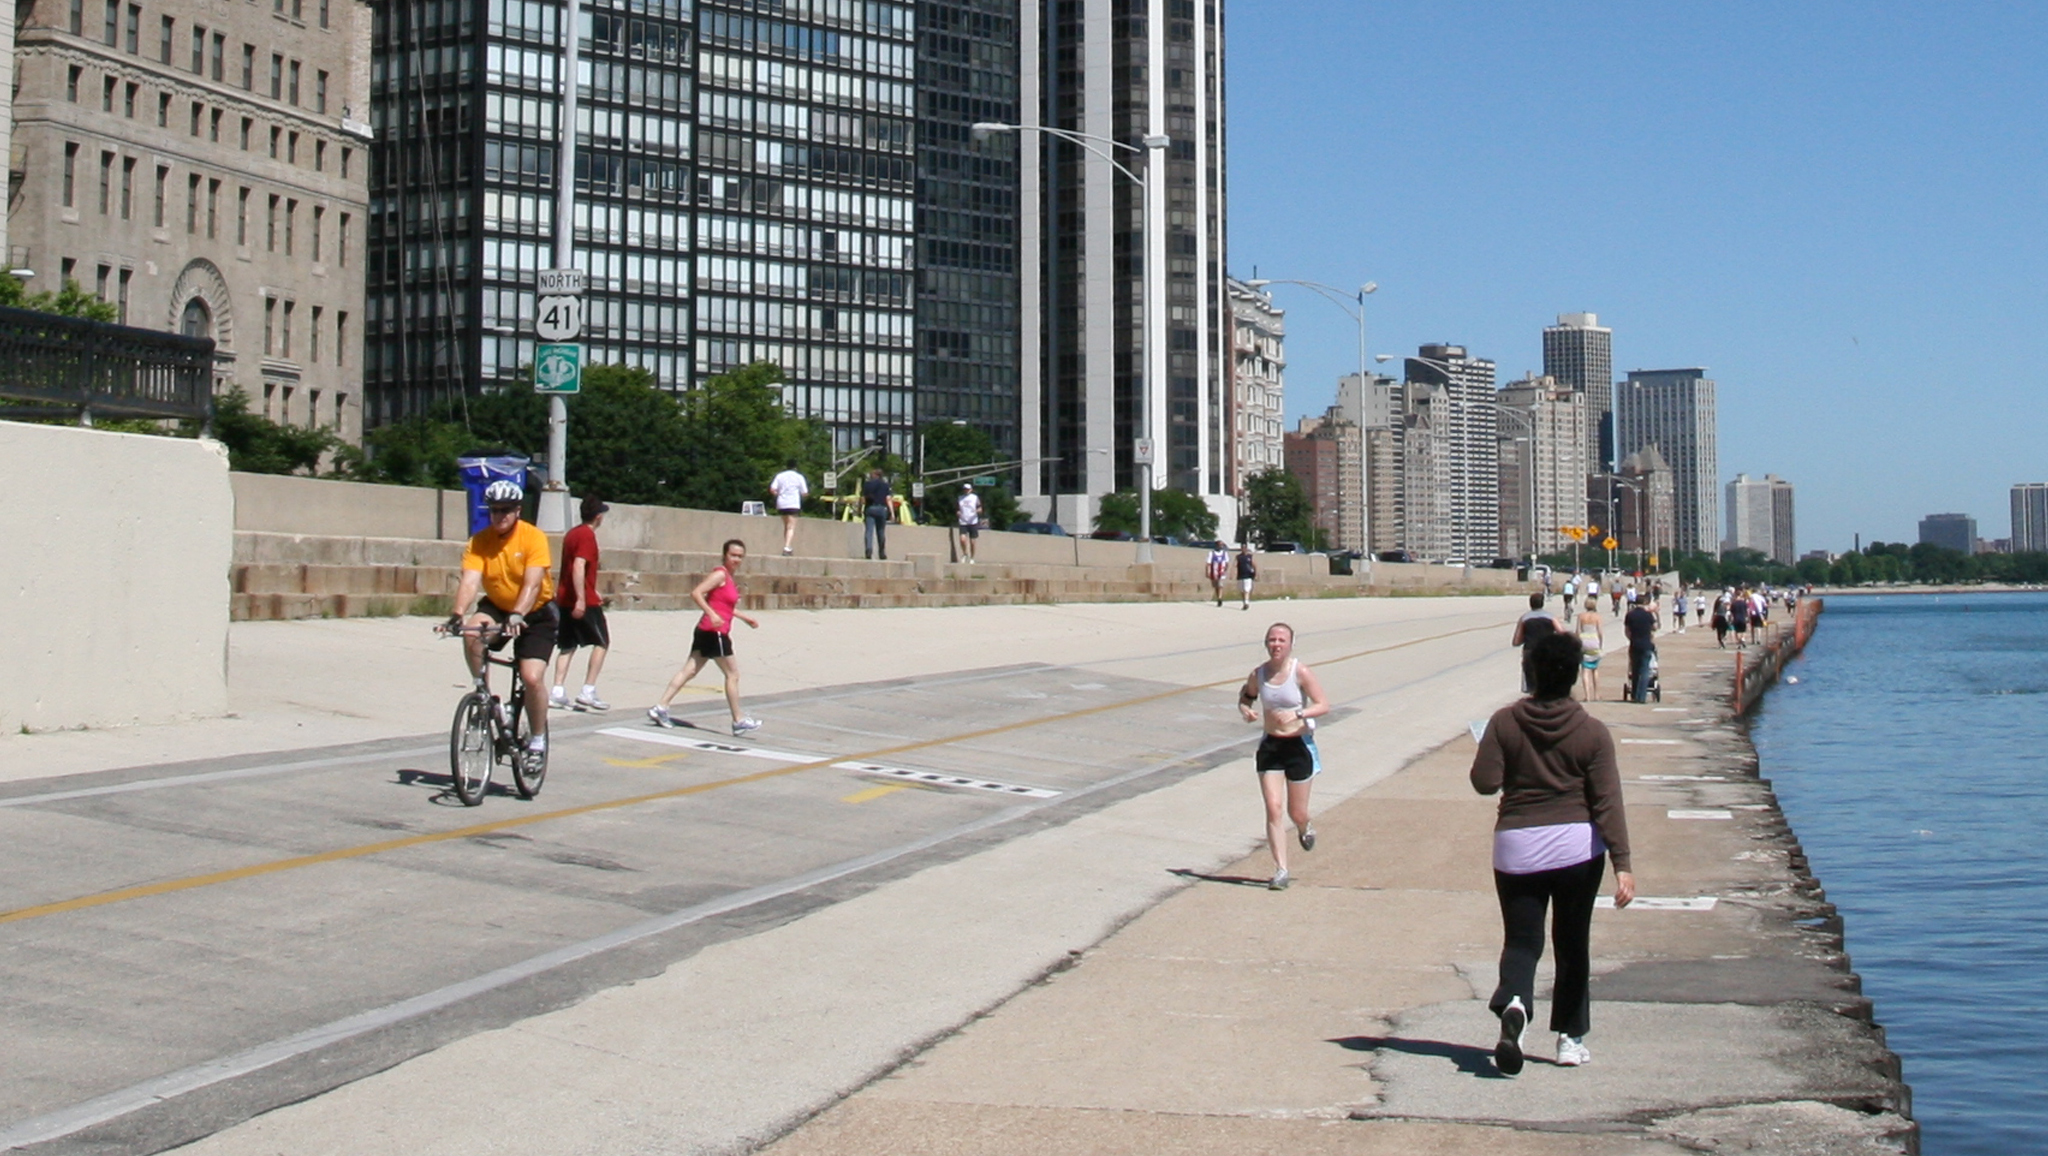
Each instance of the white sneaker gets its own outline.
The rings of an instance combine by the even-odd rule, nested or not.
[[[668,728],[672,728],[677,725],[670,715],[667,708],[657,705],[648,709],[647,716],[653,725]]]
[[[549,709],[567,709],[571,706],[565,690],[559,686],[550,690],[548,701]]]
[[[1499,1071],[1506,1075],[1517,1075],[1524,1066],[1523,1040],[1528,1020],[1527,1012],[1518,996],[1513,998],[1501,1014],[1500,1035],[1494,1051],[1495,1064]]]
[[[1269,890],[1279,891],[1287,889],[1291,882],[1290,872],[1281,868],[1271,879],[1268,884]]]
[[[745,734],[761,728],[763,724],[760,720],[750,717],[746,717],[733,721],[731,731],[736,736]]]
[[[1557,1042],[1556,1063],[1561,1066],[1573,1067],[1583,1065],[1590,1062],[1590,1053],[1580,1038],[1576,1038],[1564,1033],[1559,1033]]]
[[[611,704],[603,701],[590,694],[582,694],[571,704],[576,711],[596,711],[601,712],[611,710]]]
[[[543,734],[530,736],[527,745],[527,749],[529,753],[537,755],[545,754],[547,749],[547,736]]]

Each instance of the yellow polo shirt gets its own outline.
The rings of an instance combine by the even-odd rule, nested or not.
[[[553,596],[553,582],[549,574],[552,564],[550,548],[546,537],[535,525],[521,520],[510,535],[502,537],[491,527],[470,538],[462,560],[463,570],[481,572],[483,594],[502,610],[510,611],[517,604],[528,567],[539,567],[542,577],[535,607],[546,605]]]

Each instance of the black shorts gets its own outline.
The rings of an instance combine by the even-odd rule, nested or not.
[[[730,633],[713,631],[701,627],[694,630],[691,650],[692,654],[700,655],[708,659],[726,657],[730,657],[733,653]]]
[[[973,523],[969,524],[962,524],[959,528],[961,534],[970,539],[978,539],[979,527],[979,523]]]
[[[525,627],[512,646],[515,659],[546,661],[552,657],[556,647],[558,619],[554,602],[542,605],[526,615]],[[502,609],[486,597],[478,604],[478,610],[502,626],[509,620],[510,612]],[[494,652],[503,648],[506,641],[502,636],[489,644],[489,649]]]
[[[1266,735],[1257,748],[1255,763],[1258,773],[1284,773],[1288,782],[1304,782],[1320,772],[1320,760],[1312,739],[1306,735],[1282,736]]]
[[[581,619],[573,616],[572,609],[562,609],[558,602],[557,607],[560,618],[557,643],[558,649],[565,652],[583,647],[610,648],[608,625],[603,607],[595,605],[587,606]]]

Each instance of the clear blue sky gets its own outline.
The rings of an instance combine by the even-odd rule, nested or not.
[[[1235,275],[1381,285],[1367,303],[1371,352],[1405,354],[1422,342],[1449,341],[1498,362],[1502,380],[1541,368],[1541,329],[1562,312],[1595,311],[1614,330],[1615,370],[1705,365],[1718,383],[1721,475],[1776,473],[1796,484],[1798,548],[1848,549],[1853,538],[1911,541],[1927,512],[1969,512],[1986,538],[2008,534],[2008,486],[2048,476],[2048,3],[1466,2],[1443,0],[1227,0],[1231,269]],[[1356,327],[1328,303],[1285,287],[1288,419],[1322,411],[1356,361]]]

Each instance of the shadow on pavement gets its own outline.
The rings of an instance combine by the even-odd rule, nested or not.
[[[1270,880],[1266,877],[1248,877],[1242,876],[1209,874],[1188,869],[1175,868],[1169,869],[1169,873],[1187,880],[1267,888]]]
[[[1327,1040],[1351,1051],[1394,1051],[1417,1056],[1446,1058],[1452,1061],[1459,1072],[1481,1079],[1504,1079],[1508,1078],[1495,1067],[1490,1049],[1435,1040],[1424,1040],[1390,1037],[1353,1036]],[[1530,1062],[1546,1062],[1530,1056]]]

